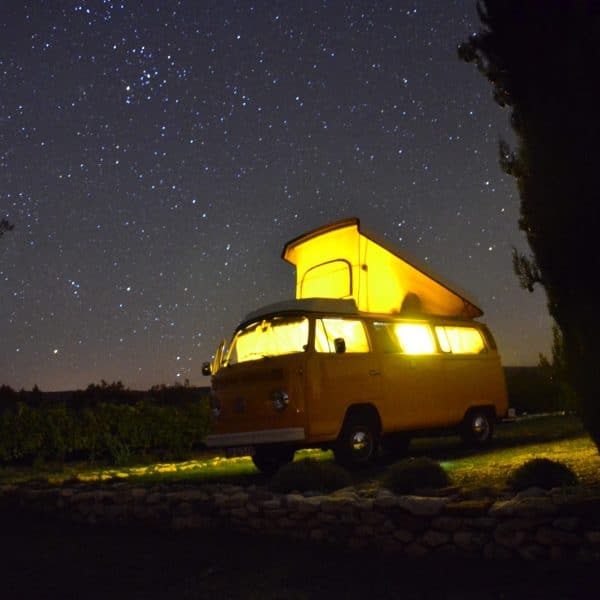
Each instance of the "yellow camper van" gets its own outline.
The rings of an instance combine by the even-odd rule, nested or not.
[[[212,362],[204,364],[202,373],[212,375],[213,432],[206,439],[207,446],[227,449],[228,455],[250,454],[259,470],[271,472],[292,459],[296,449],[306,447],[332,448],[337,461],[349,467],[362,466],[382,454],[394,455],[406,448],[412,435],[457,429],[468,443],[482,445],[491,439],[494,422],[507,412],[507,396],[499,355],[488,327],[473,319],[483,314],[471,298],[360,227],[358,219],[343,220],[312,231],[287,243],[282,256],[297,268],[296,299],[268,306],[247,315],[236,329],[229,344],[222,343]]]

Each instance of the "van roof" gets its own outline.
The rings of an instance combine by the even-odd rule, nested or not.
[[[406,309],[412,309],[416,306],[423,314],[451,317],[474,318],[481,316],[483,312],[474,298],[466,292],[394,246],[390,242],[363,228],[358,218],[348,218],[325,225],[296,237],[285,244],[282,254],[283,259],[296,267],[296,298],[300,299],[313,297],[340,298],[353,298],[359,311],[367,313],[394,314],[403,314]]]
[[[242,321],[242,325],[270,315],[276,314],[316,312],[358,315],[358,310],[355,301],[351,299],[313,298],[305,298],[301,299],[295,299],[269,304],[247,314]]]
[[[421,320],[434,320],[439,323],[447,320],[454,322],[467,320],[473,322],[469,317],[457,317],[426,314],[422,313],[406,314],[366,313],[358,310],[355,299],[309,298],[286,300],[264,306],[247,314],[243,319],[237,329],[257,320],[276,315],[318,313],[337,315],[350,315],[360,317],[389,319],[393,318]]]

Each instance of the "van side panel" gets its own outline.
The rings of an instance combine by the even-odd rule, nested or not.
[[[446,393],[446,388],[444,384],[441,357],[437,355],[409,355],[398,353],[381,353],[379,357],[382,382],[382,396],[380,404],[380,414],[384,431],[396,431],[438,426],[440,420],[437,408]]]
[[[327,441],[337,438],[348,407],[357,404],[372,404],[378,407],[381,391],[381,379],[377,358],[372,352],[364,353],[325,354],[312,352],[307,358],[306,410],[308,427],[307,440],[311,442]]]
[[[437,408],[443,425],[451,426],[460,422],[469,408],[477,406],[495,406],[496,416],[503,416],[506,411],[506,394],[503,375],[497,354],[493,351],[485,355],[449,355],[444,357],[443,364],[443,377],[447,385],[448,393],[447,400]]]

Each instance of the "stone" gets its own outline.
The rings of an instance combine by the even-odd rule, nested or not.
[[[413,541],[414,537],[413,533],[407,530],[401,529],[397,529],[393,534],[394,539],[398,540],[400,542],[405,543],[409,543]]]
[[[266,511],[280,509],[281,507],[281,500],[277,498],[262,501],[261,507]]]
[[[546,545],[567,545],[571,546],[580,544],[582,540],[580,536],[575,533],[549,527],[541,527],[536,534],[536,541],[541,544]]]
[[[283,517],[279,519],[278,518],[277,524],[280,528],[287,529],[294,527],[298,524],[297,523],[287,517]]]
[[[187,502],[181,502],[175,509],[175,514],[183,516],[192,514],[192,505]]]
[[[466,528],[470,528],[482,530],[487,530],[495,528],[498,522],[498,520],[492,517],[477,517],[473,518],[464,518],[463,523]]]
[[[441,531],[452,532],[456,531],[462,527],[464,520],[461,518],[443,516],[439,516],[434,518],[431,523],[431,528]]]
[[[249,496],[246,492],[237,492],[232,495],[229,498],[227,505],[231,507],[239,507],[243,506],[248,502]],[[263,504],[264,507],[264,501]]]
[[[298,508],[299,504],[303,502],[305,498],[301,495],[292,493],[285,496],[285,501],[286,505],[289,509],[294,510]]]
[[[367,524],[374,525],[379,524],[386,520],[386,516],[381,513],[369,511],[361,512],[360,518],[362,522]]]
[[[586,540],[592,544],[600,544],[600,531],[588,531],[584,533]]]
[[[444,506],[449,502],[449,498],[427,497],[407,495],[397,497],[396,505],[414,515],[421,516],[434,516],[439,514]]]
[[[483,553],[485,559],[492,560],[506,560],[511,559],[513,555],[511,551],[505,547],[492,542],[485,545]]]
[[[425,556],[428,552],[427,547],[422,544],[418,542],[414,542],[409,544],[405,547],[404,551],[406,555],[412,558],[419,558]]]
[[[314,497],[312,498],[305,498],[299,503],[297,508],[300,513],[315,513],[319,511],[321,504],[321,497]]]
[[[145,498],[148,492],[145,488],[137,487],[129,489],[129,495],[134,499],[140,499]]]
[[[548,496],[549,492],[545,489],[537,486],[533,486],[521,491],[515,495],[514,499],[518,499],[536,497],[543,497]]]
[[[525,532],[521,530],[516,530],[509,528],[505,528],[499,525],[494,532],[494,539],[497,544],[510,548],[516,548],[524,542],[527,536]]]
[[[355,535],[362,538],[367,537],[371,537],[373,534],[373,528],[369,525],[368,525],[363,524],[359,525],[354,529]]]
[[[551,499],[544,497],[527,497],[517,501],[515,508],[515,516],[528,517],[550,516],[555,515],[558,511],[558,507]]]
[[[483,547],[489,540],[489,535],[480,531],[472,532],[474,531],[459,531],[454,533],[453,540],[457,547],[469,550]]]
[[[487,499],[477,499],[465,500],[457,502],[450,502],[445,505],[443,509],[444,514],[455,516],[474,517],[486,516],[493,503],[492,499]]]
[[[450,540],[450,536],[446,533],[441,532],[434,530],[427,530],[423,535],[420,541],[424,544],[429,547],[436,547],[446,543]]]
[[[529,544],[521,546],[517,550],[521,557],[527,560],[537,560],[549,557],[547,549],[540,545],[536,544]]]
[[[323,541],[325,538],[325,532],[321,529],[314,529],[310,531],[310,533],[309,537],[312,541],[319,542]]]
[[[552,522],[553,526],[559,529],[572,532],[578,530],[580,523],[580,519],[577,517],[559,517]]]
[[[247,519],[247,518],[249,514],[248,509],[242,506],[238,506],[240,507],[236,507],[232,508],[230,513],[232,517],[236,518],[237,519]]]
[[[323,523],[329,523],[336,522],[337,518],[335,514],[329,513],[325,513],[321,512],[316,515],[318,520],[319,521]]]
[[[344,512],[350,512],[354,510],[354,499],[350,499],[346,497],[342,496],[333,497],[324,499],[321,503],[321,510],[324,512],[334,513],[336,514]]]
[[[397,502],[397,497],[388,490],[384,489],[381,489],[373,501],[373,506],[379,508],[388,508],[396,506]]]

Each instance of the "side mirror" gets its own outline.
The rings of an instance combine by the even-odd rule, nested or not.
[[[209,362],[203,362],[202,365],[202,374],[205,376],[210,376],[211,374],[211,363]]]
[[[345,353],[346,349],[345,341],[344,338],[335,338],[334,340],[334,344],[335,352],[338,353]]]

